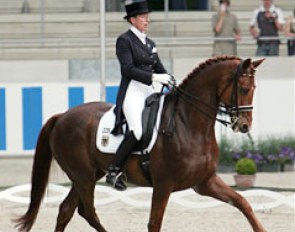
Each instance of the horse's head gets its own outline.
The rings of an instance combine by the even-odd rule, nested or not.
[[[259,66],[264,60],[264,59],[259,60],[252,62],[251,59],[241,60],[236,66],[233,73],[230,70],[230,75],[225,73],[224,78],[222,78],[223,83],[220,86],[218,90],[218,94],[220,102],[224,104],[227,111],[231,118],[232,127],[233,131],[238,132],[246,133],[250,130],[252,122],[253,97],[255,88],[255,68]]]

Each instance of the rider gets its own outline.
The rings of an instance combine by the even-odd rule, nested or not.
[[[125,136],[116,153],[108,169],[108,173],[106,177],[106,182],[118,190],[125,190],[126,186],[123,180],[122,172],[129,156],[142,136],[142,113],[146,98],[154,92],[152,83],[157,82],[167,86],[172,79],[163,66],[158,55],[155,43],[145,35],[149,22],[149,10],[146,0],[128,0],[124,2],[127,15],[123,18],[129,22],[131,26],[129,30],[118,37],[116,43],[116,54],[120,64],[122,77],[117,97],[115,111],[116,117],[115,126],[111,133],[115,135],[122,134],[122,125],[127,121],[129,131]]]

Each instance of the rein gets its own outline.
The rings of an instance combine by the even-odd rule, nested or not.
[[[187,102],[191,104],[193,108],[194,109],[202,113],[208,117],[214,119],[225,126],[231,125],[232,123],[226,120],[225,120],[218,118],[213,117],[208,113],[204,110],[199,107],[199,105],[196,105],[194,101],[195,100],[196,100],[201,103],[208,108],[212,110],[216,110],[216,106],[214,106],[202,101],[201,99],[195,96],[188,93],[183,89],[177,86],[173,86],[180,95],[179,95],[180,97],[183,96],[183,99]],[[224,107],[226,106],[218,106],[218,112],[226,114],[229,114],[229,112],[227,108],[224,109],[226,110],[224,110],[220,107]]]
[[[230,82],[226,85],[224,89],[218,97],[220,99],[224,93],[232,83],[233,81],[233,86],[231,94],[231,105],[220,104],[217,108],[218,113],[225,114],[229,115],[231,119],[231,122],[218,118],[214,118],[217,121],[227,127],[228,126],[230,125],[232,127],[237,123],[240,111],[241,112],[249,112],[253,110],[253,105],[238,106],[238,81],[239,77],[243,75],[242,61],[238,66],[236,70],[233,74],[233,76]],[[183,89],[177,86],[175,82],[174,81],[171,85],[179,94],[180,97],[183,97],[184,100],[192,105],[195,110],[197,110],[202,113],[208,117],[213,119],[213,118],[208,112],[200,108],[200,106],[195,104],[194,100],[196,100],[201,103],[206,107],[211,110],[216,110],[216,106],[210,104],[205,102],[201,99],[189,93]]]

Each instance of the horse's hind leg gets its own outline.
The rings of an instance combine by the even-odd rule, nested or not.
[[[73,187],[72,187],[68,195],[62,203],[59,208],[59,212],[56,225],[55,232],[63,232],[65,228],[71,219],[73,215],[75,210],[77,207],[79,202],[79,198],[78,194]]]
[[[216,175],[213,175],[209,180],[202,184],[197,187],[196,191],[201,194],[204,195],[208,196],[213,197],[222,201],[233,205],[236,207],[245,215],[252,227],[254,232],[265,232],[265,230],[261,224],[256,217],[250,205],[247,200],[228,186]]]
[[[89,224],[99,232],[107,232],[101,224],[97,215],[95,212],[94,203],[94,190],[96,182],[97,179],[101,178],[104,174],[103,172],[95,173],[94,168],[91,167],[87,165],[87,168],[83,167],[82,169],[80,165],[80,170],[79,174],[75,173],[75,175],[69,175],[69,176],[73,183],[73,187],[76,192],[77,192],[78,198],[78,202],[76,201],[77,199],[75,199],[75,203],[79,205],[78,212]]]
[[[92,163],[88,160],[79,162],[76,162],[77,159],[67,158],[67,165],[60,165],[67,174],[73,185],[72,190],[62,204],[60,209],[60,213],[58,217],[60,220],[57,224],[56,229],[62,231],[68,222],[71,218],[76,207],[78,206],[79,208],[78,212],[89,224],[99,232],[107,232],[101,224],[97,215],[95,212],[94,203],[94,191],[97,179],[101,178],[101,177],[106,174],[102,171],[96,170],[95,166],[89,165]],[[70,156],[75,157],[75,153]],[[79,154],[83,154],[81,151]]]
[[[55,230],[55,232],[63,232],[65,228],[71,219],[73,215],[76,208],[78,207],[78,212],[82,217],[88,221],[91,226],[92,226],[100,232],[104,232],[106,231],[101,225],[97,216],[96,215],[94,207],[93,208],[94,203],[89,207],[87,208],[92,208],[94,212],[94,216],[93,213],[89,213],[89,210],[85,210],[85,203],[83,200],[81,201],[78,193],[75,188],[76,187],[72,187],[68,195],[62,203],[59,208],[59,213]],[[100,179],[104,174],[102,171],[101,173],[97,173],[97,179]],[[94,189],[93,188],[92,195],[93,196]],[[95,182],[94,182],[94,188],[95,186]]]
[[[80,200],[78,212],[82,217],[86,219],[87,222],[99,232],[107,232],[101,224],[99,219],[95,211],[94,204],[94,194],[95,182],[91,183],[92,184],[84,182],[84,186],[79,186],[79,189],[76,190],[79,192]]]
[[[96,180],[100,178],[105,173],[101,172],[100,174],[96,173],[96,176],[93,171],[93,174],[95,175],[91,175],[90,169],[86,170],[86,168],[82,176],[80,172],[79,178],[77,178],[75,182],[72,180],[74,184],[74,186],[79,195],[79,206],[78,213],[94,228],[99,232],[107,232],[101,224],[99,219],[95,211],[94,204],[94,192],[96,181]]]

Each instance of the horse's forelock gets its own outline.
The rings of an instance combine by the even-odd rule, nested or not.
[[[183,81],[180,86],[184,88],[191,80],[198,76],[199,73],[207,67],[212,65],[215,64],[225,61],[232,60],[237,60],[241,61],[241,58],[234,56],[219,56],[217,57],[216,57],[208,59],[192,70]]]

